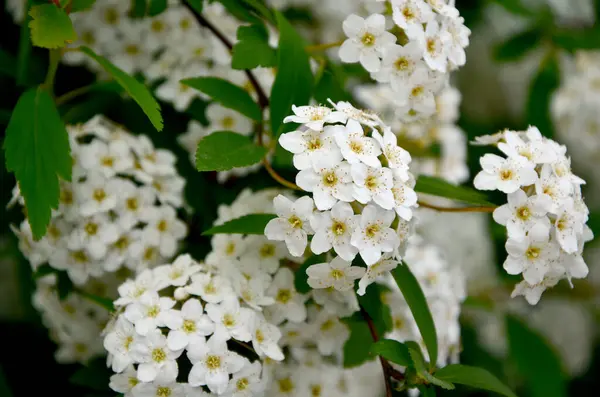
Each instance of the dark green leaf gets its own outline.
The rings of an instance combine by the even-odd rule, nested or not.
[[[453,384],[449,382],[439,379],[431,374],[427,369],[425,361],[423,355],[419,346],[416,342],[410,341],[405,343],[406,347],[407,346],[410,357],[419,377],[424,380],[428,383],[441,387],[447,390],[451,390],[455,388]],[[435,367],[430,365],[431,368]]]
[[[543,62],[537,74],[531,82],[527,104],[527,123],[537,127],[544,136],[551,138],[553,137],[553,123],[550,114],[550,106],[553,94],[560,84],[560,71],[558,58],[556,53],[552,52]]]
[[[224,171],[239,167],[243,167],[252,165],[261,161],[266,153],[266,148],[254,144],[248,137],[229,131],[217,131],[201,139],[198,145],[196,153],[196,167],[198,171]]]
[[[523,5],[521,0],[491,0],[495,3],[503,7],[511,13],[524,16],[532,16],[534,13]]]
[[[542,38],[542,32],[536,28],[527,30],[517,34],[495,47],[494,56],[497,61],[515,61],[523,57],[526,53],[535,48]]]
[[[387,305],[383,303],[381,298],[384,291],[380,284],[373,283],[367,287],[366,292],[363,296],[357,296],[360,307],[362,307],[372,319],[379,335],[382,335],[391,330],[393,326],[393,322],[390,309]]]
[[[147,12],[148,8],[147,0],[131,0],[131,4],[129,12],[129,16],[132,18],[141,18],[145,17]]]
[[[31,38],[32,42],[35,46],[53,49],[63,47],[68,43],[75,41],[77,36],[70,19],[66,12],[53,4],[45,4],[32,7],[29,13],[32,19],[29,25],[31,32]]]
[[[430,367],[432,368],[436,366],[438,349],[437,342],[437,336],[434,322],[425,297],[417,280],[410,270],[407,264],[402,263],[391,272],[407,303],[410,308],[414,318],[428,351],[430,359]]]
[[[313,84],[309,58],[305,50],[305,42],[280,12],[275,12],[280,34],[277,59],[277,74],[272,88],[270,101],[271,107],[271,129],[274,137],[279,136],[284,130],[283,119],[290,114],[292,105],[301,106],[308,104],[311,94]]]
[[[404,344],[395,340],[383,339],[372,345],[371,350],[371,354],[379,355],[388,360],[394,363],[405,367],[409,367],[414,365],[407,346]]]
[[[325,69],[315,85],[314,96],[319,103],[326,103],[328,99],[330,99],[335,102],[342,101],[348,101],[352,98],[344,88],[342,79],[336,76],[332,70]]]
[[[434,387],[432,386],[420,385],[419,384],[418,389],[421,393],[421,396],[424,397],[434,397],[436,396],[436,392]]]
[[[508,397],[516,397],[516,395],[505,385],[492,374],[485,369],[476,367],[458,364],[451,364],[437,371],[434,375],[438,378],[450,382],[469,386],[498,393]]]
[[[24,21],[21,25],[19,39],[19,50],[17,60],[17,67],[16,71],[17,75],[17,84],[22,86],[26,84],[29,70],[30,68],[31,44],[29,29],[29,24],[33,18],[28,14],[32,4],[32,0],[27,0],[27,14]]]
[[[466,187],[454,185],[440,178],[422,175],[418,177],[415,188],[416,192],[447,198],[471,204],[484,205],[493,205],[488,200],[487,195],[484,194],[474,189]]]
[[[7,379],[1,366],[0,369],[0,396],[7,397],[12,397],[13,395],[9,387]]]
[[[62,302],[74,289],[74,286],[66,271],[57,271],[57,283],[56,287],[59,298]]]
[[[261,16],[271,23],[276,25],[276,21],[274,18],[273,14],[265,4],[264,0],[241,0],[246,6],[254,10],[256,14]]]
[[[33,273],[33,279],[36,280],[50,274],[56,273],[58,271],[54,268],[52,268],[49,264],[45,264],[41,266]]]
[[[153,16],[159,15],[160,14],[166,10],[168,6],[168,0],[149,0],[148,13],[148,15]]]
[[[311,288],[308,284],[308,276],[306,273],[306,269],[311,266],[315,264],[327,262],[324,255],[312,255],[296,270],[294,283],[297,291],[304,294],[310,292]]]
[[[28,90],[20,97],[14,110],[7,128],[4,143],[7,170],[14,172],[19,185],[21,193],[24,198],[29,221],[34,238],[39,239],[44,235],[51,216],[51,209],[58,209],[60,188],[58,176],[66,180],[71,180],[72,162],[67,132],[51,97],[46,91],[39,87]]]
[[[78,370],[69,378],[69,382],[75,385],[81,386],[87,389],[98,391],[107,392],[110,390],[108,386],[109,382],[110,374],[102,361],[98,360],[94,360],[89,366],[83,367]]]
[[[509,345],[509,354],[510,358],[525,381],[529,392],[528,395],[532,397],[567,397],[567,390],[565,377],[562,371],[560,362],[556,354],[540,335],[530,329],[519,320],[511,316],[507,317],[507,330]]]
[[[114,305],[112,300],[107,298],[92,294],[87,292],[83,290],[77,289],[77,293],[79,294],[90,301],[95,303],[100,306],[101,306],[110,312],[114,311]]]
[[[250,214],[225,222],[224,224],[215,226],[208,230],[202,233],[203,235],[226,234],[249,234],[262,235],[264,234],[264,230],[268,222],[276,217],[276,215],[270,214]]]
[[[350,368],[358,366],[375,357],[369,354],[370,352],[373,341],[368,325],[360,313],[356,313],[352,316],[341,320],[349,327],[350,333],[350,337],[345,343],[343,349],[343,362],[344,368]]]
[[[15,58],[10,54],[4,50],[0,48],[0,75],[5,75],[9,77],[14,78],[16,74],[17,68],[17,62]]]
[[[186,0],[187,3],[198,13],[202,13],[203,9],[203,4],[204,0]]]
[[[87,47],[80,47],[80,50],[100,64],[127,92],[142,109],[149,119],[155,128],[160,132],[163,128],[163,119],[160,110],[160,106],[150,92],[147,87],[125,72],[114,65],[104,57],[97,55],[94,51]]]
[[[238,19],[242,21],[248,21],[246,22],[257,23],[261,20],[252,13],[249,7],[239,0],[216,0],[221,3],[222,3],[229,13]]]
[[[259,121],[262,117],[261,109],[248,93],[240,87],[233,84],[223,79],[212,77],[200,77],[198,78],[192,78],[181,80],[181,84],[191,87],[204,93],[223,106],[234,110],[254,120]]]
[[[600,48],[600,28],[594,27],[595,28],[583,29],[557,29],[552,32],[552,40],[557,46],[570,52],[574,52],[581,49],[587,50]]]
[[[97,0],[72,0],[71,3],[70,12],[72,13],[86,10],[92,7],[96,1]]]
[[[240,26],[237,31],[238,42],[234,46],[232,52],[232,69],[253,69],[260,66],[267,67],[274,67],[277,63],[277,51],[268,44],[268,33],[266,29],[263,25],[254,24],[249,26]]]

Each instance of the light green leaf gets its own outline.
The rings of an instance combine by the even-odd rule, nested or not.
[[[423,379],[428,383],[441,387],[447,390],[451,390],[455,388],[453,384],[449,382],[439,379],[427,371],[425,361],[420,348],[416,342],[410,341],[405,343],[408,349],[409,354],[412,361],[419,377]]]
[[[276,217],[276,215],[270,214],[250,214],[228,221],[221,225],[215,226],[208,230],[202,233],[202,235],[227,234],[245,234],[262,235],[264,234],[264,230],[268,222]]]
[[[259,121],[262,117],[262,113],[260,108],[248,93],[240,87],[233,84],[226,80],[214,77],[200,77],[198,78],[192,78],[181,80],[181,84],[191,87],[207,95],[217,102],[228,108],[232,109],[254,120]]]
[[[379,355],[388,360],[396,364],[407,367],[415,366],[414,365],[407,346],[404,344],[395,340],[385,339],[379,341],[372,345],[371,350],[371,354]]]
[[[353,316],[341,319],[349,327],[350,333],[350,337],[345,343],[343,349],[343,364],[344,368],[352,368],[361,365],[366,362],[375,358],[370,352],[373,341],[369,328],[365,320],[360,313],[355,313]]]
[[[496,60],[505,62],[510,61],[515,61],[523,57],[526,53],[535,48],[542,38],[542,32],[536,27],[532,29],[524,31],[513,36],[496,46],[494,50],[494,56]]]
[[[283,119],[290,114],[292,105],[301,106],[308,104],[312,91],[313,79],[308,56],[305,50],[305,43],[303,39],[281,13],[276,11],[276,17],[280,33],[277,60],[277,74],[271,92],[270,104],[271,110],[270,114],[272,135],[277,138],[286,128],[293,128],[283,126]]]
[[[451,364],[437,371],[434,375],[439,379],[458,384],[466,385],[472,387],[495,392],[503,395],[507,397],[517,397],[512,391],[492,374],[486,370],[482,368],[458,364]]]
[[[527,327],[526,325],[510,315],[507,319],[507,330],[509,346],[509,357],[516,367],[518,372],[526,382],[526,386],[529,392],[528,395],[532,397],[565,397],[568,395],[565,375],[562,370],[560,362],[556,354],[541,336]]]
[[[296,290],[301,293],[305,294],[311,291],[311,287],[307,284],[308,276],[306,273],[306,269],[311,266],[315,264],[327,262],[324,255],[312,255],[295,271],[295,278],[294,282]]]
[[[421,288],[417,280],[410,270],[407,264],[402,263],[391,272],[407,303],[412,313],[428,351],[430,359],[430,367],[434,368],[437,361],[438,346],[437,345],[437,336],[434,321],[425,297]]]
[[[138,81],[133,77],[114,65],[105,58],[97,54],[89,48],[85,47],[80,47],[80,51],[92,58],[102,66],[125,90],[142,109],[149,119],[155,128],[160,132],[163,128],[163,119],[160,110],[160,106],[156,100],[152,95],[146,86]]]
[[[71,180],[72,161],[67,131],[49,94],[40,87],[27,90],[20,98],[13,112],[7,129],[3,147],[5,152],[6,166],[9,171],[14,172],[24,199],[29,221],[34,238],[39,239],[44,235],[51,216],[51,209],[57,209],[59,204],[59,197],[60,189],[58,176],[66,180]]]
[[[31,37],[32,41],[35,46],[53,49],[63,47],[68,43],[75,41],[77,36],[70,19],[66,12],[53,4],[45,4],[32,7],[29,12],[32,20],[29,24],[31,31]]]
[[[198,145],[196,153],[196,167],[198,171],[224,171],[239,167],[243,167],[252,165],[261,161],[267,151],[266,148],[254,144],[248,137],[229,131],[217,131],[201,139]]]
[[[234,46],[232,52],[232,69],[253,69],[260,66],[267,67],[274,67],[277,63],[277,53],[275,49],[269,46],[268,39],[268,33],[266,29],[263,25],[254,24],[249,26],[240,26],[237,31],[238,42]]]
[[[415,188],[416,192],[442,197],[459,201],[466,203],[481,205],[494,205],[488,201],[487,195],[484,194],[474,189],[466,187],[453,185],[439,178],[422,175],[418,177]]]
[[[551,52],[543,61],[540,68],[531,83],[527,104],[527,124],[538,127],[541,133],[548,138],[552,138],[554,129],[553,122],[550,115],[550,105],[553,94],[560,84],[560,68],[557,53]]]
[[[71,1],[71,5],[70,12],[72,13],[77,12],[84,11],[91,8],[97,0],[73,0]]]

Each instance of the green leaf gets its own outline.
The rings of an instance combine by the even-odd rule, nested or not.
[[[114,305],[112,300],[107,298],[92,294],[87,292],[83,290],[77,289],[76,292],[82,296],[90,301],[95,303],[100,306],[101,306],[107,310],[107,311],[112,312],[115,310]]]
[[[555,29],[552,33],[552,40],[557,46],[570,52],[574,52],[581,49],[587,49],[587,50],[600,48],[600,27],[592,27],[594,28],[582,29]]]
[[[102,360],[94,360],[87,366],[79,369],[69,378],[69,382],[75,385],[81,386],[87,389],[98,391],[107,392],[110,390],[108,386],[109,383],[110,373]]]
[[[84,11],[91,8],[97,0],[73,0],[71,1],[71,5],[70,12],[72,13],[77,12]]]
[[[35,46],[53,49],[63,47],[68,43],[75,41],[77,36],[70,19],[66,12],[53,4],[45,4],[32,7],[29,13],[32,19],[29,25],[31,32],[31,37],[32,41]]]
[[[148,10],[147,12],[149,16],[155,16],[160,14],[166,10],[168,6],[168,0],[150,0],[150,2],[148,6]]]
[[[253,69],[260,66],[267,67],[274,67],[277,63],[277,53],[275,49],[269,46],[268,39],[268,33],[264,25],[254,24],[249,26],[240,26],[237,31],[237,36],[238,42],[233,46],[232,55],[232,69]]]
[[[13,395],[9,387],[7,379],[1,366],[0,369],[0,396],[7,397],[12,397]]]
[[[507,397],[517,397],[512,391],[492,374],[486,370],[482,368],[458,364],[451,364],[437,371],[434,375],[439,379],[454,383],[473,387],[498,393]]]
[[[328,99],[330,99],[335,102],[342,101],[352,101],[351,97],[344,88],[344,85],[342,79],[335,75],[335,71],[326,69],[316,83],[314,91],[314,98],[320,103],[326,103]]]
[[[496,46],[494,50],[494,57],[497,61],[501,61],[505,62],[510,61],[515,61],[523,57],[526,53],[535,48],[542,38],[542,33],[536,26],[535,28],[518,33],[502,43]]]
[[[246,234],[263,235],[265,227],[269,221],[277,217],[276,215],[270,214],[250,214],[228,221],[221,225],[215,226],[202,233],[202,235],[227,234]]]
[[[28,74],[30,67],[30,63],[31,49],[32,49],[29,30],[29,24],[32,19],[29,13],[30,8],[32,4],[32,0],[27,0],[27,14],[23,23],[21,24],[19,38],[19,48],[17,60],[17,65],[16,74],[17,84],[21,86],[26,85]]]
[[[62,302],[74,289],[74,286],[66,271],[57,271],[57,283],[56,287],[59,298]]]
[[[552,120],[550,114],[550,106],[553,94],[560,84],[560,74],[559,61],[556,53],[551,52],[542,63],[540,68],[537,74],[531,82],[527,104],[527,123],[537,127],[544,136],[552,139],[554,130]]]
[[[186,0],[186,1],[191,7],[194,10],[198,13],[202,13],[203,9],[203,4],[204,0]]]
[[[57,209],[59,204],[59,197],[60,189],[58,176],[66,180],[71,180],[72,161],[67,131],[49,94],[40,87],[30,89],[21,95],[12,114],[6,133],[3,147],[5,152],[6,166],[10,172],[14,172],[24,199],[30,225],[35,239],[40,239],[44,235],[51,216],[51,209]]]
[[[229,131],[217,131],[203,138],[199,141],[196,153],[196,167],[198,171],[224,171],[239,167],[243,167],[252,165],[261,161],[267,151],[266,148],[254,144],[248,137]]]
[[[421,396],[424,397],[434,397],[436,396],[436,392],[434,387],[430,386],[423,385],[419,385],[417,389],[421,392]]]
[[[358,366],[374,358],[370,353],[371,348],[373,341],[368,325],[360,313],[355,313],[353,316],[341,319],[349,327],[350,333],[350,337],[345,343],[343,349],[343,364],[344,368],[350,368]]]
[[[40,266],[33,274],[32,276],[34,280],[36,280],[50,274],[56,273],[57,271],[58,270],[52,267],[48,264],[43,264],[45,265]]]
[[[530,329],[523,323],[514,317],[510,316],[507,319],[507,330],[509,346],[509,356],[526,383],[527,388],[531,397],[567,397],[567,392],[566,379],[561,368],[560,362],[556,354],[540,335]]]
[[[9,77],[14,78],[16,74],[17,68],[17,60],[10,54],[4,50],[0,48],[0,75],[5,75]]]
[[[521,0],[491,0],[495,3],[501,6],[511,13],[518,15],[525,16],[532,16],[533,12],[523,5]]]
[[[276,20],[274,18],[273,14],[268,7],[264,4],[264,0],[241,0],[246,6],[254,10],[255,13],[261,16],[272,24],[276,24]]]
[[[245,21],[253,23],[259,23],[260,19],[255,16],[252,12],[250,12],[249,8],[245,5],[239,0],[216,0],[219,2],[226,8],[228,12],[241,21]]]
[[[280,33],[277,57],[277,74],[271,92],[270,104],[271,130],[274,137],[279,136],[284,130],[283,119],[290,114],[292,105],[301,106],[308,104],[312,92],[313,79],[308,56],[305,50],[305,42],[295,29],[289,23],[282,14],[276,11],[276,18]]]
[[[437,378],[427,371],[426,364],[423,355],[419,346],[416,342],[410,341],[405,343],[408,349],[409,354],[412,361],[419,377],[424,380],[428,383],[441,387],[447,390],[451,390],[455,388],[453,384],[451,383]]]
[[[395,340],[385,339],[379,341],[372,345],[371,350],[371,354],[379,355],[391,362],[406,367],[414,366],[407,346],[404,344]]]
[[[301,293],[305,294],[311,291],[311,287],[307,284],[308,276],[306,273],[306,269],[311,266],[315,264],[327,262],[324,255],[312,255],[295,271],[295,277],[294,282],[296,290]]]
[[[131,0],[131,3],[129,12],[129,16],[132,18],[142,18],[146,16],[147,11],[148,7],[147,0]]]
[[[83,46],[80,50],[100,64],[125,90],[142,109],[149,119],[155,128],[160,132],[163,128],[163,119],[160,110],[160,106],[150,92],[147,87],[100,55],[97,55],[94,51],[87,47]]]
[[[447,198],[471,204],[484,205],[494,205],[488,201],[487,195],[471,188],[451,184],[440,178],[422,175],[418,177],[415,188],[416,192]]]
[[[384,292],[381,285],[374,283],[367,287],[366,292],[363,296],[357,296],[360,307],[361,307],[366,311],[373,321],[379,335],[382,335],[392,330],[393,322],[390,309],[387,305],[382,302],[382,293]]]
[[[437,342],[437,336],[434,321],[425,297],[421,288],[417,280],[405,263],[402,263],[391,272],[407,303],[412,313],[428,351],[430,359],[430,367],[432,368],[436,366],[438,349]]]
[[[181,80],[180,83],[193,88],[204,93],[223,106],[234,110],[254,120],[259,121],[262,117],[262,113],[260,108],[248,93],[240,87],[233,84],[226,80],[214,77],[201,77],[197,78],[192,78]]]

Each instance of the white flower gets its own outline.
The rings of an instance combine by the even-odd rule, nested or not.
[[[233,338],[240,341],[247,342],[251,340],[251,328],[252,317],[254,313],[250,310],[245,308],[241,308],[237,297],[230,297],[218,304],[207,304],[206,309],[207,315],[213,321],[215,325],[214,337],[226,340]]]
[[[380,144],[383,153],[388,163],[388,167],[395,170],[395,175],[401,177],[402,181],[407,181],[409,178],[408,172],[411,159],[410,153],[397,145],[397,138],[390,128],[385,128],[384,131],[383,136],[376,130],[373,131],[373,138]]]
[[[383,208],[388,210],[394,208],[395,203],[394,196],[391,190],[394,184],[392,171],[388,168],[375,168],[366,166],[365,164],[358,163],[352,165],[351,171],[354,182],[354,198],[362,204],[366,204],[373,201]]]
[[[304,131],[299,130],[283,134],[279,138],[280,145],[286,150],[294,154],[293,159],[294,167],[300,170],[308,169],[312,167],[328,167],[339,163],[342,159],[341,152],[335,143],[333,134],[334,130],[329,125],[321,132],[309,129]]]
[[[212,251],[207,256],[205,260],[206,263],[215,266],[224,261],[232,261],[245,252],[246,244],[242,235],[236,234],[218,234],[213,236],[211,240]]]
[[[186,288],[189,293],[199,296],[205,301],[209,303],[218,303],[233,293],[230,283],[225,279],[218,275],[214,275],[201,273],[193,275],[191,284]]]
[[[116,222],[123,230],[128,230],[136,226],[141,221],[142,213],[152,207],[156,197],[153,190],[149,187],[144,186],[138,187],[133,183],[129,181],[123,181],[119,187],[120,192],[119,193],[117,205],[115,211],[118,215]]]
[[[515,239],[520,239],[524,237],[531,227],[540,223],[546,226],[548,231],[550,228],[550,223],[546,215],[550,202],[545,197],[536,195],[529,198],[523,190],[520,189],[508,195],[508,203],[499,207],[494,210],[493,217],[496,222],[507,227],[508,236]]]
[[[87,145],[82,145],[80,151],[79,162],[84,169],[91,171],[102,173],[104,177],[109,178],[113,177],[118,173],[126,171],[133,166],[133,157],[129,146],[125,141],[119,140],[105,143],[97,138]]]
[[[352,261],[358,252],[357,248],[350,244],[350,240],[357,223],[357,217],[354,213],[350,203],[339,202],[332,207],[331,211],[316,213],[310,218],[311,226],[315,230],[315,234],[311,242],[311,249],[313,253],[320,254],[328,251],[332,248],[342,258],[348,261]]]
[[[125,396],[129,396],[132,389],[140,382],[137,378],[137,373],[134,367],[131,364],[124,372],[116,374],[111,376],[110,379],[109,387],[113,390],[120,393],[124,393]]]
[[[401,244],[398,236],[390,226],[395,217],[394,212],[382,209],[375,205],[369,204],[363,210],[357,227],[352,235],[351,242],[358,249],[361,256],[367,265],[372,265],[378,261],[381,257],[381,252],[392,252]]]
[[[352,177],[350,174],[350,165],[346,162],[342,162],[330,168],[318,168],[301,170],[296,177],[296,182],[300,188],[312,193],[316,207],[321,211],[330,209],[340,200],[345,202],[349,202],[353,201],[353,192]]]
[[[310,129],[319,132],[323,130],[324,123],[333,123],[344,122],[346,118],[344,115],[327,107],[319,106],[299,106],[292,105],[292,110],[295,115],[293,116],[288,116],[283,119],[284,123],[293,122],[303,124]]]
[[[394,209],[399,216],[406,221],[411,221],[413,214],[412,207],[416,207],[418,199],[416,192],[409,185],[402,182],[396,179],[393,186],[391,190],[393,195],[395,204]]]
[[[115,306],[124,306],[134,302],[138,301],[145,292],[150,291],[157,292],[161,280],[155,277],[153,271],[149,269],[146,269],[139,274],[135,279],[126,281],[117,288],[120,296],[115,302]]]
[[[139,337],[135,331],[133,324],[131,323],[123,317],[119,317],[116,322],[115,326],[106,336],[103,343],[104,347],[112,356],[112,361],[111,363],[113,371],[119,373],[124,371],[132,362],[132,360],[130,352],[132,345]]]
[[[559,210],[564,202],[573,192],[573,186],[568,179],[557,177],[554,173],[551,164],[546,164],[542,166],[539,178],[535,183],[535,190],[536,194],[550,200],[550,206],[548,209],[549,212],[556,214]]]
[[[85,182],[77,185],[77,191],[75,193],[76,198],[79,203],[79,210],[82,216],[90,216],[97,213],[106,212],[114,208],[117,203],[117,195],[120,185],[120,181],[116,179],[111,179],[107,180],[98,173],[89,173]]]
[[[167,344],[170,350],[180,350],[185,348],[191,344],[201,343],[205,342],[205,336],[209,335],[214,332],[215,327],[213,323],[203,312],[202,303],[197,299],[193,298],[186,301],[182,306],[180,314],[182,320],[176,328],[170,330],[167,339]]]
[[[398,91],[398,95],[396,103],[401,107],[395,111],[399,116],[412,111],[418,115],[427,116],[432,115],[436,112],[435,95],[440,88],[440,84],[443,80],[438,77],[432,77],[424,67],[415,71],[400,91]]]
[[[385,16],[378,14],[374,14],[368,17],[366,20],[352,13],[343,23],[343,28],[344,32],[348,38],[342,45],[339,51],[339,55],[341,60],[349,63],[360,62],[367,71],[372,72],[378,72],[381,63],[380,57],[388,47],[394,44],[396,40],[395,36],[385,30]]]
[[[161,206],[148,208],[142,213],[142,218],[147,224],[143,231],[143,237],[147,243],[158,246],[161,254],[166,257],[174,255],[177,249],[177,242],[183,238],[187,232],[187,228],[185,224],[178,219],[174,208],[170,206]]]
[[[379,82],[389,82],[393,91],[400,91],[404,89],[403,85],[407,84],[409,79],[416,70],[425,66],[422,60],[422,47],[417,41],[412,41],[403,46],[395,45],[388,48],[383,56],[381,69],[377,72],[373,74],[373,78]]]
[[[313,325],[313,339],[317,345],[320,354],[327,356],[331,355],[335,352],[339,351],[349,337],[349,331],[346,325],[340,321],[338,315],[329,313],[323,310],[318,314],[314,324]]]
[[[430,7],[425,1],[419,0],[395,0],[393,3],[393,19],[396,24],[407,31],[407,34],[416,30],[419,29],[423,30],[422,24],[428,24],[435,16]],[[409,35],[409,37],[415,37],[410,35]]]
[[[351,164],[362,162],[372,167],[376,168],[381,167],[381,163],[377,157],[381,154],[381,149],[375,139],[365,136],[361,125],[357,120],[349,119],[346,126],[334,126],[334,135],[336,142],[339,147],[344,158]]]
[[[211,338],[207,343],[193,345],[188,348],[188,356],[193,365],[189,373],[188,382],[192,387],[207,385],[211,392],[218,394],[223,394],[227,388],[230,374],[234,374],[242,369],[247,360],[241,356],[228,350],[226,343],[222,340],[217,338]]]
[[[172,309],[176,302],[172,299],[167,297],[159,297],[158,293],[152,291],[148,291],[141,295],[139,300],[127,306],[125,312],[125,318],[134,324],[137,333],[141,335],[146,335],[158,327],[166,326],[172,329],[178,328],[182,320],[179,314],[176,310]]]
[[[518,274],[523,273],[524,280],[531,284],[537,284],[541,282],[551,266],[551,262],[557,259],[559,254],[559,247],[556,242],[549,240],[548,229],[540,225],[536,225],[529,231],[528,235],[521,240],[517,240],[509,238],[506,244],[506,249],[509,255],[504,264],[504,269],[510,274]]]
[[[60,270],[66,270],[69,277],[75,284],[80,285],[84,284],[91,277],[97,277],[103,274],[103,267],[101,263],[95,260],[88,252],[85,245],[79,240],[70,242],[68,249],[59,249],[54,251],[49,258],[49,264],[53,267]]]
[[[161,281],[160,289],[169,286],[181,287],[187,284],[190,277],[202,268],[193,260],[189,254],[185,254],[177,257],[173,263],[171,264],[162,265],[154,269],[155,274],[157,279]]]
[[[471,31],[464,24],[464,18],[460,17],[454,17],[452,18],[446,18],[445,22],[446,26],[445,27],[449,34],[448,53],[448,58],[454,68],[465,65],[466,60],[465,47],[469,46],[469,38]]]
[[[95,259],[98,260],[105,257],[109,245],[116,242],[120,235],[120,230],[115,224],[111,222],[108,216],[104,214],[97,214],[84,220],[80,223],[79,227],[74,230],[69,237],[67,245],[72,249],[79,247],[86,247],[86,251]]]
[[[505,131],[504,136],[505,142],[498,143],[498,148],[509,157],[523,157],[527,160],[536,164],[549,163],[556,161],[556,154],[549,145],[544,142],[540,132],[536,127],[530,127],[526,133],[529,139],[527,143],[523,141],[519,135],[513,131]]]
[[[427,23],[424,36],[424,46],[425,50],[423,56],[424,60],[432,70],[438,71],[444,73],[447,68],[449,43],[451,39],[450,35],[446,29],[445,25],[440,25],[435,20]]]
[[[170,378],[162,374],[161,374],[151,383],[138,383],[131,391],[133,397],[154,397],[158,396],[179,397],[186,397],[184,385],[175,381],[175,378]]]
[[[244,257],[250,262],[257,262],[261,270],[270,274],[274,274],[278,269],[280,265],[280,260],[288,256],[288,253],[285,244],[268,240],[265,236],[252,235],[245,238],[246,248],[244,252]]]
[[[166,80],[155,90],[156,97],[164,101],[172,103],[174,108],[179,112],[184,112],[189,106],[195,98],[199,97],[199,92],[195,89],[181,82],[183,80],[190,77],[197,77],[192,70],[173,68],[174,65],[170,65],[169,72],[165,74]]]
[[[279,195],[272,200],[278,217],[270,221],[265,228],[265,234],[268,239],[278,241],[285,241],[291,255],[298,257],[303,255],[305,249],[307,244],[307,233],[313,233],[309,220],[314,210],[314,204],[312,199],[307,196],[302,197],[293,202],[282,195]]]
[[[236,111],[225,107],[215,102],[207,106],[206,111],[206,116],[209,122],[210,128],[214,131],[218,131],[223,130],[236,132],[248,136],[253,131],[252,122],[250,119]]]
[[[347,262],[340,257],[336,257],[330,263],[321,263],[312,265],[305,270],[308,277],[308,285],[315,289],[327,288],[332,287],[339,291],[344,291],[352,289],[354,285],[354,280],[361,278],[365,274],[365,269],[357,266],[351,266],[351,262]]]
[[[562,278],[562,274],[552,274],[545,277],[541,282],[534,284],[530,284],[524,280],[517,284],[511,294],[511,298],[518,296],[524,296],[527,301],[530,305],[536,305],[539,301],[543,292],[547,289],[555,286]]]
[[[574,201],[571,197],[564,201],[562,208],[557,212],[557,216],[554,225],[555,225],[556,237],[562,249],[567,253],[571,254],[576,253],[579,249],[579,241],[583,234],[584,224],[587,219],[585,215],[576,210]]]
[[[168,348],[166,336],[162,335],[160,330],[156,329],[149,332],[145,337],[135,342],[132,348],[131,354],[135,362],[139,363],[137,371],[138,379],[143,382],[151,382],[160,375],[168,378],[172,375],[174,380],[178,371],[176,359],[181,355],[182,350],[174,351]]]
[[[364,295],[368,286],[377,280],[377,279],[393,269],[398,266],[398,261],[391,258],[390,254],[386,254],[378,261],[372,265],[367,267],[366,272],[359,282],[359,287],[357,291],[358,295]]]
[[[290,269],[281,267],[275,275],[271,284],[267,291],[268,295],[274,298],[275,302],[267,308],[271,321],[275,324],[279,324],[286,320],[297,322],[301,322],[305,320],[307,315],[306,308],[304,304],[308,296],[297,293],[294,283],[294,275]]]
[[[538,180],[538,176],[532,164],[521,158],[514,158],[505,159],[499,156],[492,154],[486,154],[479,160],[483,170],[476,175],[473,183],[476,188],[480,190],[499,190],[505,193],[509,194],[517,191],[520,187],[534,184]]]
[[[281,337],[281,332],[278,327],[266,321],[264,317],[258,313],[254,316],[254,320],[252,336],[252,345],[257,354],[261,357],[266,356],[277,361],[282,361],[284,358],[283,352],[277,343]]]
[[[255,361],[254,363],[248,364],[240,371],[233,375],[225,392],[222,396],[226,397],[252,397],[261,395],[264,391],[265,386],[261,379],[261,366],[259,362]]]

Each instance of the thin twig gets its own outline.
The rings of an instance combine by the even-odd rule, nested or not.
[[[282,185],[290,189],[302,191],[304,189],[302,189],[298,186],[292,182],[288,181],[277,173],[272,167],[267,158],[263,158],[263,164],[265,168],[272,178]]]
[[[434,205],[419,201],[418,204],[422,207],[432,209],[441,212],[475,212],[492,213],[498,207],[487,207],[483,206],[473,207],[442,207]]]
[[[57,105],[61,105],[77,97],[87,93],[95,87],[95,84],[91,84],[89,85],[80,87],[66,93],[56,98],[56,101],[55,101]]]
[[[305,47],[306,52],[314,52],[326,50],[332,48],[341,46],[343,44],[344,40],[334,42],[321,44],[313,45]]]
[[[386,390],[386,397],[392,397],[392,388],[390,380],[390,369],[391,367],[387,360],[380,356],[379,355],[379,359],[381,364],[384,377],[385,384]],[[360,310],[362,315],[365,319],[368,325],[372,338],[374,342],[378,342],[379,338],[374,324],[371,318],[364,308],[363,309],[361,305]]]

